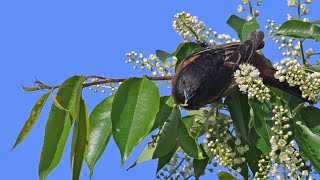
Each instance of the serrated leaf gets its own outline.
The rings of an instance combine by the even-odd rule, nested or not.
[[[248,142],[250,142],[249,132],[250,112],[250,107],[248,103],[248,99],[246,95],[245,95],[240,92],[235,92],[227,97],[225,101],[225,103],[230,111],[231,117],[234,123],[234,126],[243,138]]]
[[[202,151],[196,140],[191,136],[190,136],[188,131],[186,127],[182,121],[179,122],[178,131],[178,139],[180,147],[182,148],[187,155],[196,159],[204,159],[204,154],[203,156]]]
[[[170,54],[162,50],[156,50],[156,55],[164,64],[170,56]]]
[[[171,113],[173,108],[174,104],[172,96],[164,96],[160,98],[160,101],[159,110],[156,117],[155,121],[151,130],[152,131],[156,129],[163,125],[163,123],[167,120]]]
[[[159,134],[158,140],[155,151],[153,154],[153,158],[158,158],[163,156],[169,153],[173,148],[176,144],[178,139],[178,129],[179,121],[181,121],[181,114],[180,110],[178,106],[176,106],[173,110],[166,123],[163,125]]]
[[[299,147],[299,153],[303,156],[307,158],[308,158],[313,166],[317,172],[320,172],[320,156],[319,158],[320,151],[320,147],[319,149],[320,143],[320,136],[316,134],[313,133],[307,126],[303,125],[302,124],[299,120],[296,124],[296,132],[295,139]]]
[[[85,157],[86,152],[88,148],[89,132],[89,120],[87,110],[85,103],[83,99],[81,99],[78,114],[76,117],[74,128],[72,143],[71,157],[72,177],[73,180],[79,180],[82,167]]]
[[[22,86],[23,90],[30,92],[35,91],[41,90],[41,88],[39,87],[30,87]]]
[[[89,118],[90,134],[88,149],[86,156],[86,162],[88,165],[90,172],[90,178],[92,178],[95,165],[103,153],[109,141],[112,134],[112,129],[111,116],[110,118],[112,104],[114,96],[110,96],[106,98],[95,107],[91,113]]]
[[[317,108],[312,106],[307,106],[309,107],[302,108],[300,112],[301,116],[301,117],[303,121],[310,130],[315,133],[320,134],[320,109]]]
[[[187,42],[189,43],[184,43],[179,45],[176,51],[173,53],[178,59],[175,66],[175,69],[176,71],[180,64],[180,63],[190,55],[194,53],[194,49],[195,50],[199,51],[200,49],[199,48],[205,49],[203,48],[206,48],[202,45],[204,44],[200,44],[192,42]]]
[[[12,149],[12,150],[16,147],[22,142],[32,129],[37,121],[38,118],[47,100],[49,95],[50,95],[50,92],[43,94],[36,102],[32,109],[28,119],[26,121],[18,136],[14,145]]]
[[[167,164],[168,164],[173,156],[176,152],[179,146],[178,143],[176,143],[172,150],[171,150],[165,155],[159,158],[157,168],[157,173]]]
[[[229,173],[224,171],[220,171],[217,173],[219,180],[236,180],[238,179],[234,177]]]
[[[151,129],[155,120],[159,107],[160,100],[159,91],[156,85],[145,77],[141,79],[137,78],[131,78],[123,82],[118,89],[113,101],[111,114],[112,126],[112,131],[114,139],[120,151],[122,159],[122,164],[124,164],[134,147],[143,139],[147,136]]]
[[[272,135],[273,135],[273,131],[272,133],[271,128],[273,125],[271,120],[272,114],[272,110],[267,103],[261,103],[256,100],[249,100],[249,104],[250,106],[253,110],[253,115],[254,115],[253,119],[253,123],[256,131],[259,136],[263,138],[268,145]]]
[[[227,24],[238,33],[238,37],[240,38],[241,42],[243,42],[246,40],[247,40],[249,34],[253,31],[260,28],[260,26],[256,19],[253,19],[249,21],[247,21],[235,15],[231,15],[227,21]]]
[[[298,38],[313,39],[317,41],[319,41],[320,39],[320,27],[316,26],[316,25],[309,22],[305,22],[297,20],[289,20],[281,25],[277,31],[276,35],[279,35],[293,37]]]
[[[61,158],[64,148],[66,141],[67,141],[71,126],[72,126],[76,111],[79,107],[80,99],[82,92],[82,83],[88,78],[83,76],[73,76],[65,81],[61,86],[58,91],[56,98],[62,106],[68,108],[70,111],[64,111],[58,108],[53,104],[52,104],[48,120],[46,126],[44,139],[39,166],[39,176],[41,180],[44,180],[49,174],[58,164]]]

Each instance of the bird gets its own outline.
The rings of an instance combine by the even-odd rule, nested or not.
[[[172,96],[176,104],[178,104],[188,110],[196,110],[208,104],[213,103],[228,95],[234,84],[234,72],[238,69],[240,64],[245,63],[249,63],[256,67],[260,72],[260,77],[262,77],[264,84],[281,89],[307,102],[311,102],[306,99],[302,98],[302,93],[298,87],[292,87],[287,83],[278,81],[274,76],[276,71],[272,66],[268,64],[264,57],[256,51],[264,47],[264,33],[261,31],[258,32],[252,31],[249,35],[247,40],[243,43],[239,42],[218,45],[190,55],[181,62],[172,80]]]

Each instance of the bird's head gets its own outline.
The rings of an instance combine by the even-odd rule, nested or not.
[[[200,83],[199,79],[193,76],[188,73],[181,73],[180,76],[177,77],[176,86],[174,94],[176,95],[176,101],[182,106],[186,107],[192,104],[193,100],[192,99],[194,98],[200,87]]]

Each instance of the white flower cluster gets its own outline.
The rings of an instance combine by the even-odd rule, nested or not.
[[[268,31],[269,29],[269,36],[272,36],[275,32],[276,31],[280,28],[275,26],[275,21],[273,20],[268,19],[267,21],[269,25],[268,25],[265,27]]]
[[[291,86],[299,86],[299,87],[302,92],[302,97],[314,102],[318,101],[319,97],[320,89],[320,73],[316,72],[310,73],[306,72],[298,62],[296,59],[293,59],[287,58],[283,60],[282,59],[281,63],[283,66],[279,65],[279,63],[274,64],[274,68],[275,67],[277,71],[274,76],[277,79],[281,82],[287,81],[286,82]]]
[[[164,64],[161,60],[160,61],[156,55],[151,54],[147,57],[146,58],[143,54],[139,54],[133,51],[130,53],[126,53],[126,55],[129,59],[124,62],[127,63],[134,63],[136,64],[132,67],[135,69],[140,65],[141,69],[144,70],[145,68],[149,69],[152,73],[153,76],[159,76],[157,75],[164,76],[171,76],[174,68],[177,61],[177,57],[173,57],[171,61],[169,60],[167,60]]]
[[[242,6],[245,5],[249,5],[249,9],[251,9],[250,12],[251,14],[247,16],[247,21],[251,21],[253,18],[257,18],[260,14],[260,12],[256,10],[253,11],[253,8],[258,7],[262,5],[262,1],[260,0],[259,0],[256,2],[256,6],[252,6],[251,2],[252,3],[250,0],[242,0],[242,4],[244,5],[238,5],[237,7],[237,11],[240,13],[246,11],[248,11]]]
[[[264,180],[269,178],[271,176],[268,174],[272,165],[272,164],[269,157],[267,156],[262,155],[261,159],[258,161],[258,165],[259,169],[258,170],[255,174],[255,178],[258,180]]]
[[[89,90],[94,90],[92,91],[96,93],[101,89],[102,94],[103,93],[110,92],[110,95],[116,94],[115,93],[117,90],[119,85],[121,85],[121,82],[117,83],[112,83],[100,84],[92,86],[89,87]],[[97,82],[102,79],[96,78],[94,78],[89,81],[92,83]]]
[[[240,164],[246,161],[245,154],[249,149],[249,145],[242,145],[240,138],[234,138],[232,134],[231,134],[229,130],[231,123],[226,119],[221,118],[217,118],[215,121],[211,121],[209,128],[206,133],[205,140],[204,138],[203,143],[206,143],[212,154],[212,156],[216,160],[218,164],[224,167],[229,168],[230,171],[232,171],[232,167],[238,166]],[[239,173],[243,170],[239,167],[235,170]],[[230,141],[234,143],[231,148]]]
[[[177,33],[183,37],[184,41],[188,42],[189,41],[193,38],[196,38],[197,42],[198,41],[204,42],[203,41],[205,38],[206,37],[204,32],[206,29],[206,25],[201,20],[200,23],[197,16],[191,16],[191,14],[184,12],[183,12],[176,14],[174,17],[179,20],[173,21],[173,26]]]
[[[287,113],[289,111],[282,106],[276,106],[273,110],[274,115],[272,118],[274,125],[271,129],[274,133],[270,140],[271,146],[270,159],[273,163],[271,170],[271,176],[277,179],[281,179],[281,175],[279,174],[279,170],[280,166],[285,170],[281,170],[286,172],[290,179],[301,179],[304,175],[304,177],[308,175],[308,172],[305,170],[301,172],[301,168],[305,165],[302,158],[300,157],[299,153],[295,148],[296,145],[294,140],[287,142],[292,134],[293,133],[289,130],[290,126],[288,122],[289,120]]]
[[[269,92],[270,92],[270,89],[264,85],[261,77],[259,76],[260,74],[259,70],[253,66],[249,64],[240,64],[239,66],[239,70],[238,70],[234,73],[235,81],[239,88],[239,90],[246,94],[247,94],[249,99],[256,98],[261,102],[265,101],[269,101],[271,96]]]
[[[197,41],[202,42],[207,42],[212,45],[219,44],[221,44],[224,39],[226,43],[234,42],[238,42],[240,40],[234,39],[236,38],[231,39],[230,35],[224,34],[220,34],[219,36],[217,32],[212,30],[212,28],[208,28],[208,30],[206,30],[206,26],[204,22],[200,21],[198,17],[185,12],[182,12],[175,15],[176,20],[174,21],[173,22],[173,26],[175,30],[178,34],[182,36],[182,37],[185,42],[189,42],[194,39]],[[218,38],[218,41],[214,39],[214,38]]]

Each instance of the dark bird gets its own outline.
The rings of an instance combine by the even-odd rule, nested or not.
[[[260,75],[263,79],[264,84],[273,86],[288,92],[302,99],[301,94],[302,94],[298,87],[290,87],[288,83],[284,82],[280,82],[276,79],[274,77],[276,70],[265,61],[262,56],[255,52],[263,48],[264,44],[263,40],[264,36],[263,32],[257,32],[252,31],[247,40],[243,43],[231,43],[219,45],[191,55],[182,61],[175,74],[172,81],[172,95],[176,104],[179,104],[186,109],[198,109],[207,104],[212,103],[226,96],[229,90],[234,83],[234,73],[238,68],[241,63],[250,63],[259,69]]]

